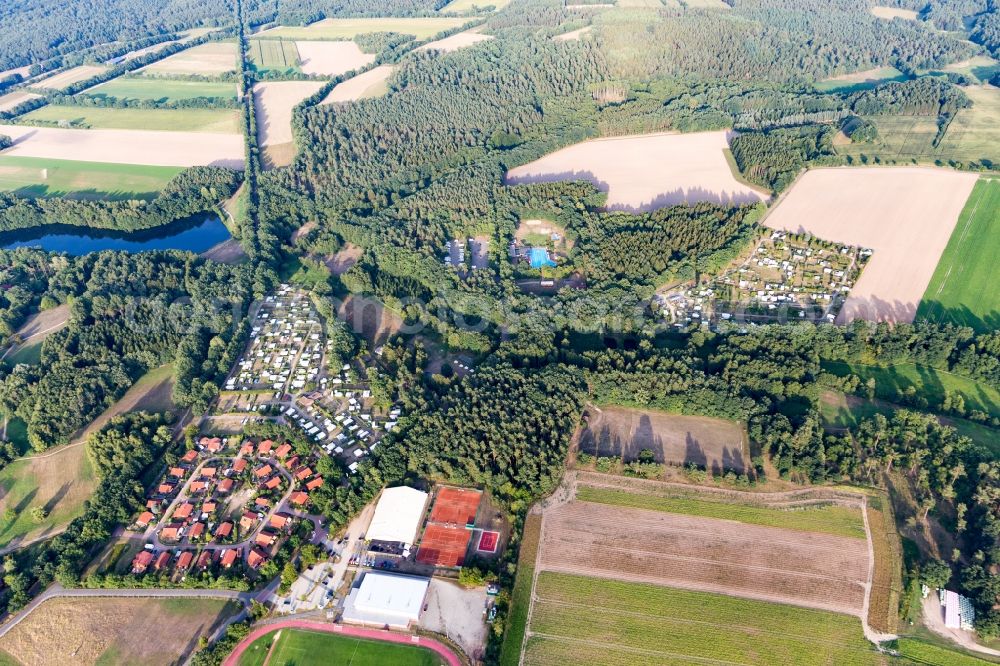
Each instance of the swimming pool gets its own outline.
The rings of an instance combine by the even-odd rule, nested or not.
[[[557,265],[549,256],[547,249],[539,247],[533,247],[528,250],[529,263],[532,269],[539,269],[548,266],[553,267]]]

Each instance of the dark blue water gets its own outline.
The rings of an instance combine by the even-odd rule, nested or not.
[[[205,214],[158,228],[130,233],[64,225],[54,225],[0,234],[0,248],[37,247],[47,251],[81,255],[103,250],[121,250],[134,253],[155,250],[177,249],[200,253],[230,238],[230,233],[217,215]]]

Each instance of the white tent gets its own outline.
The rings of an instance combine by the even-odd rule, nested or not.
[[[428,494],[409,487],[402,486],[386,489],[382,492],[366,535],[367,540],[374,540],[412,544],[415,540],[428,500]]]

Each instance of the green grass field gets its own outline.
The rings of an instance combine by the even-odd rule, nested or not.
[[[963,377],[929,367],[908,363],[891,366],[851,365],[841,362],[823,361],[822,369],[837,376],[845,376],[851,373],[858,375],[863,383],[872,378],[876,381],[875,397],[891,402],[900,402],[900,394],[912,388],[916,395],[925,398],[932,410],[943,402],[945,391],[963,396],[967,410],[978,410],[1000,419],[1000,392],[988,385]]]
[[[27,425],[23,420],[17,417],[10,418],[2,412],[0,412],[0,432],[2,432],[3,425],[6,421],[6,440],[12,443],[22,454],[30,449],[27,436]]]
[[[270,70],[285,71],[299,71],[299,54],[294,41],[269,39],[252,39],[249,44],[249,56],[256,69],[260,71]]]
[[[361,639],[333,634],[293,629],[282,629],[268,660],[267,655],[275,634],[270,634],[262,637],[250,645],[239,661],[239,666],[262,666],[266,659],[268,666],[330,666],[334,665],[367,666],[382,666],[388,664],[395,666],[437,666],[443,662],[436,654],[427,649],[413,646]]]
[[[822,92],[855,92],[872,88],[890,81],[902,81],[908,78],[904,73],[893,67],[884,67],[861,74],[832,79],[828,79],[816,82],[813,87]]]
[[[577,500],[619,506],[632,507],[681,514],[731,520],[757,525],[831,534],[864,539],[865,535],[862,516],[859,511],[842,506],[826,505],[785,510],[689,498],[656,496],[582,485],[577,490]]]
[[[526,629],[531,600],[531,594],[541,528],[541,516],[537,514],[530,514],[526,517],[520,549],[515,582],[511,597],[510,608],[499,661],[501,666],[518,666],[521,647]]]
[[[236,99],[236,84],[227,82],[160,79],[161,78],[118,78],[90,89],[80,94],[93,97],[110,97],[128,100],[143,100],[166,101],[185,100],[199,98],[219,98]]]
[[[900,638],[898,642],[898,651],[907,661],[932,666],[983,666],[996,663],[932,644],[923,640],[907,638]]]
[[[334,40],[351,39],[360,34],[376,32],[396,32],[413,35],[420,40],[427,39],[443,31],[461,26],[470,19],[464,18],[436,17],[418,17],[414,18],[360,18],[326,19],[307,26],[283,26],[266,31],[254,37],[262,39],[321,40]]]
[[[946,248],[917,310],[917,317],[942,322],[951,322],[984,331],[1000,328],[1000,291],[997,287],[996,268],[1000,253],[1000,179],[981,179],[976,184],[961,214]]]
[[[850,616],[783,605],[657,586],[545,572],[538,575],[530,629],[534,635],[529,639],[524,663],[536,666],[575,664],[618,666],[660,666],[688,664],[804,665],[825,664],[843,666],[885,663],[864,638],[859,620]]]
[[[47,105],[22,117],[29,120],[40,121],[54,126],[64,123],[79,127],[102,129],[156,130],[195,132],[236,133],[241,132],[239,112],[234,109],[139,109],[91,108],[71,106]]]
[[[0,190],[17,192],[26,196],[67,196],[76,198],[133,199],[153,199],[168,181],[184,169],[177,167],[118,164],[0,155]]]
[[[40,363],[40,359],[42,344],[42,340],[34,343],[20,346],[17,350],[10,354],[4,359],[4,363],[10,366],[21,364],[25,364],[34,365]]]

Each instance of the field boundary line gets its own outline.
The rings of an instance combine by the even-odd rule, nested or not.
[[[622,645],[618,643],[606,643],[602,642],[541,633],[535,634],[545,639],[605,648],[613,646],[617,650],[650,656],[667,656],[688,659],[707,664],[720,664],[728,666],[753,666],[744,662],[737,662],[700,657],[687,654],[652,650]]]

